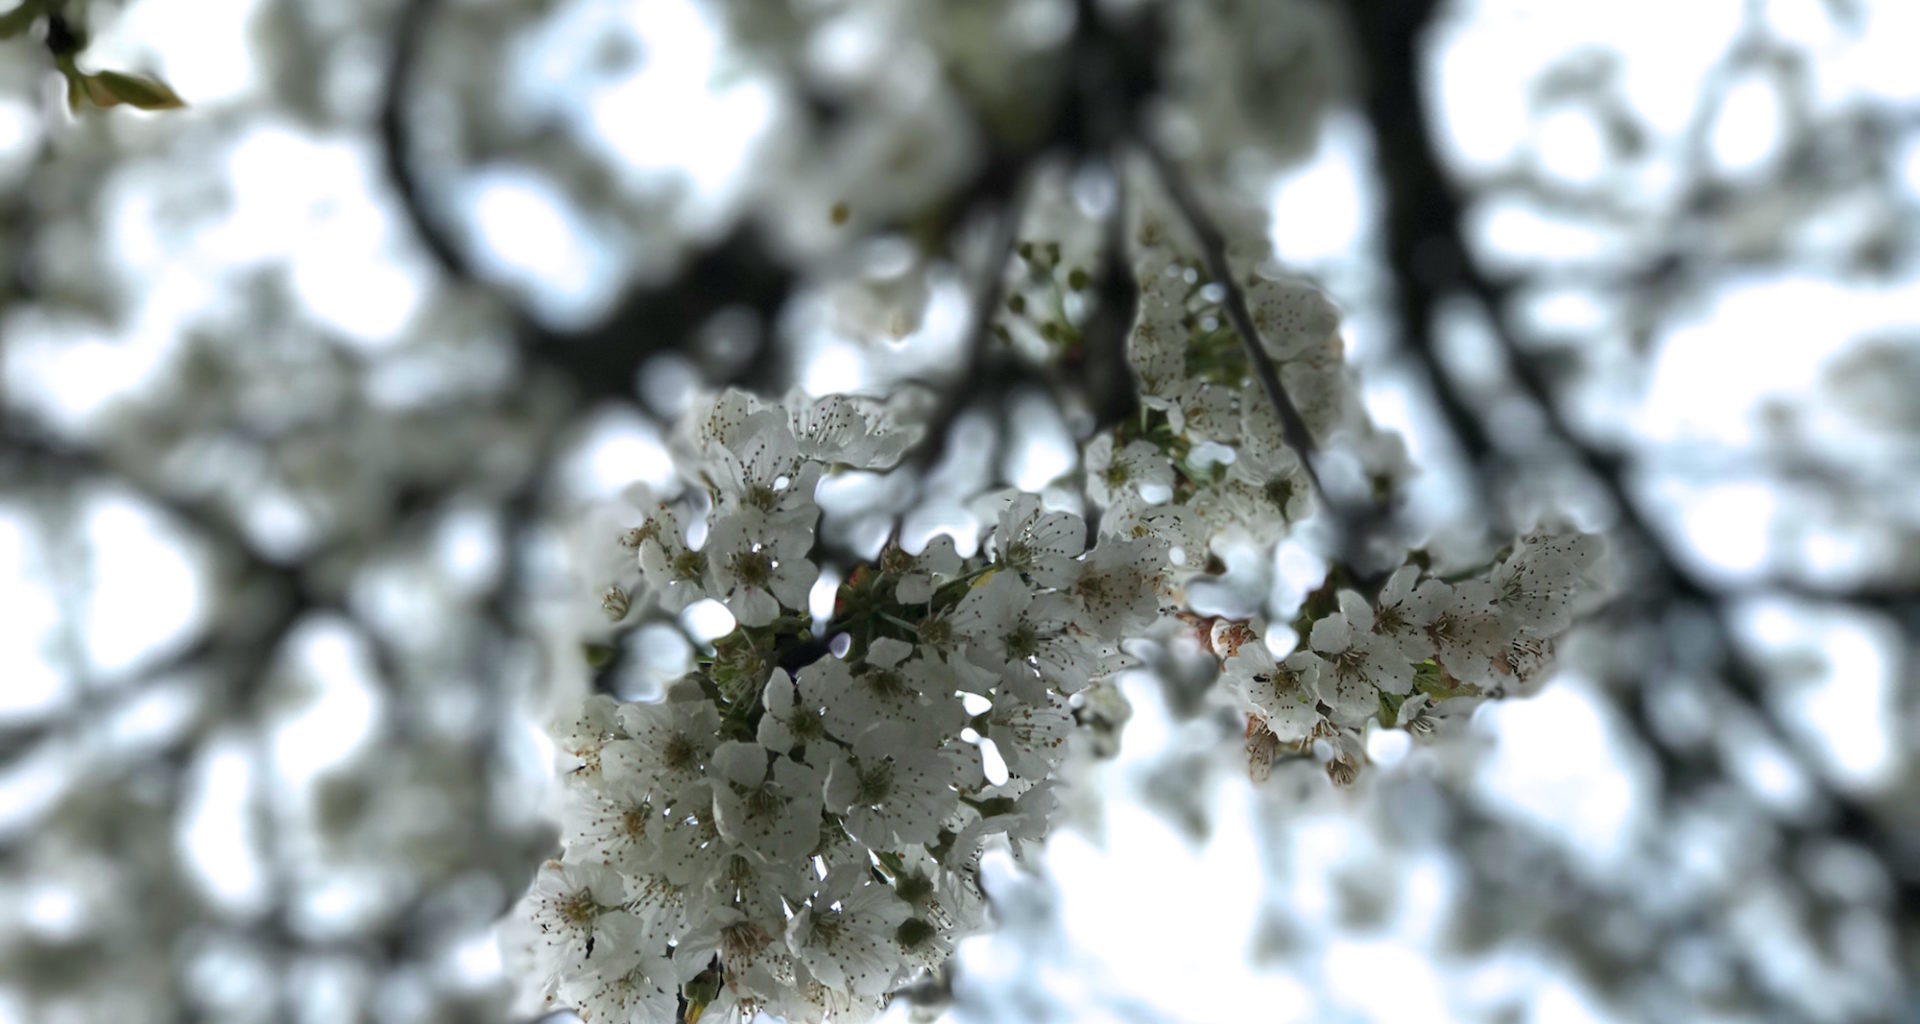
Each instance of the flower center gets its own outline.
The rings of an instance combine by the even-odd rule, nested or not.
[[[593,922],[600,908],[589,892],[581,891],[569,894],[561,899],[556,908],[559,919],[571,927],[585,927]]]
[[[858,783],[855,796],[856,803],[866,805],[876,804],[885,800],[891,792],[893,772],[891,764],[883,761],[876,764],[859,769],[857,775]]]
[[[923,872],[902,873],[896,880],[895,885],[896,894],[907,903],[917,905],[932,895],[933,884],[930,878]]]
[[[951,626],[946,619],[930,617],[922,621],[918,627],[918,637],[922,644],[935,649],[944,650],[950,646],[953,639]]]
[[[1365,653],[1358,648],[1350,648],[1334,656],[1333,664],[1338,674],[1345,678],[1362,678],[1367,659]]]
[[[769,788],[763,786],[754,790],[749,794],[746,802],[749,816],[758,818],[771,817],[779,813],[787,805],[787,799],[779,793]]]
[[[929,923],[916,918],[909,918],[900,925],[896,931],[895,938],[903,950],[911,951],[920,948],[936,936],[936,929]]]
[[[765,930],[750,921],[739,921],[722,927],[720,935],[720,945],[723,956],[726,960],[735,962],[752,958],[769,945],[771,940]]]
[[[821,738],[825,733],[821,719],[810,710],[804,710],[792,717],[788,727],[798,741],[805,742]]]
[[[891,545],[883,550],[880,560],[880,569],[883,574],[892,575],[901,575],[911,571],[913,567],[913,558],[900,548]]]
[[[1282,510],[1284,517],[1284,509],[1294,496],[1295,490],[1294,481],[1288,477],[1278,477],[1268,481],[1263,488],[1263,493],[1267,501],[1278,509]]]
[[[672,569],[676,579],[688,581],[697,581],[704,576],[707,564],[705,553],[701,551],[683,551],[676,555],[672,563]]]
[[[890,702],[897,702],[913,695],[913,690],[906,683],[902,674],[892,669],[872,669],[863,676],[869,690],[874,696]]]
[[[661,761],[664,766],[675,772],[687,772],[697,767],[698,752],[691,740],[683,734],[675,733],[667,740],[661,751]]]
[[[1039,636],[1034,627],[1027,623],[1020,623],[1005,637],[1005,647],[1008,653],[1017,659],[1024,659],[1034,656],[1037,652],[1039,644]]]
[[[752,863],[743,855],[736,853],[729,857],[722,874],[726,887],[736,890],[750,888],[756,879]]]
[[[733,561],[733,571],[743,584],[753,587],[765,589],[770,582],[773,574],[774,563],[770,555],[763,551],[748,551],[736,555]]]

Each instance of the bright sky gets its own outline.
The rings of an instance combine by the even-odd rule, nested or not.
[[[1495,964],[1496,978],[1457,976],[1434,954],[1431,918],[1453,884],[1438,866],[1421,876],[1422,898],[1386,930],[1322,944],[1285,972],[1252,968],[1241,960],[1255,926],[1264,861],[1249,822],[1260,806],[1244,785],[1223,786],[1210,800],[1218,831],[1204,847],[1187,844],[1118,784],[1105,797],[1106,842],[1064,833],[1048,855],[1076,960],[1055,979],[1065,992],[1093,983],[1138,999],[1167,1021],[1318,1020],[1313,990],[1360,1019],[1399,1022],[1452,1020],[1477,991],[1527,990],[1536,1023],[1608,1020],[1570,974],[1548,963]],[[250,267],[284,261],[304,310],[355,343],[377,349],[408,329],[429,281],[388,204],[367,138],[316,137],[292,123],[261,119],[217,157],[234,191],[230,214],[184,237],[154,203],[154,171],[130,167],[103,199],[119,279],[136,310],[126,336],[92,337],[79,325],[7,313],[8,370],[32,375],[54,415],[76,421],[142,381],[178,342],[179,325],[223,305],[222,290]],[[775,102],[762,82],[720,74],[714,29],[691,0],[642,0],[619,7],[574,0],[516,54],[510,72],[527,90],[529,113],[555,108],[633,185],[678,169],[693,185],[687,213],[695,222],[723,212]],[[1480,0],[1436,55],[1450,158],[1471,174],[1532,158],[1569,183],[1592,182],[1605,166],[1595,126],[1576,114],[1532,118],[1525,84],[1570,49],[1596,45],[1618,49],[1626,96],[1668,147],[1684,128],[1684,103],[1737,26],[1742,0],[1625,0],[1593,6],[1553,0]],[[1917,325],[1920,297],[1912,282],[1870,286],[1799,274],[1727,279],[1662,336],[1644,403],[1618,411],[1646,441],[1706,438],[1737,444],[1754,439],[1754,410],[1769,396],[1800,391],[1849,340],[1880,327]],[[1625,758],[1604,700],[1579,679],[1561,679],[1535,700],[1496,709],[1477,723],[1496,750],[1482,781],[1493,799],[1606,865],[1644,807],[1645,778]],[[553,185],[521,169],[494,168],[472,176],[459,196],[486,270],[527,289],[542,312],[561,320],[591,318],[617,290],[627,263]],[[103,670],[123,669],[187,629],[207,604],[199,572],[149,516],[120,496],[101,495],[77,522],[99,553],[82,642]],[[258,69],[248,54],[253,0],[139,0],[95,45],[100,62],[155,66],[196,108],[174,117],[214,117],[258,94]],[[1755,613],[1755,634],[1785,644],[1823,643],[1835,662],[1826,681],[1794,696],[1845,778],[1865,784],[1886,774],[1898,752],[1889,736],[1860,736],[1859,707],[1886,704],[1893,685],[1882,639],[1847,623],[1813,625],[1777,609]],[[1318,155],[1276,189],[1276,244],[1285,259],[1322,271],[1338,293],[1372,222],[1363,127],[1344,116],[1331,125]],[[1908,47],[1920,34],[1920,3],[1872,2],[1865,31],[1846,37],[1826,29],[1820,0],[1777,0],[1764,6],[1779,33],[1814,43],[1816,94],[1825,105],[1863,96],[1920,100],[1920,66]],[[47,665],[58,619],[19,509],[0,503],[0,718],[34,714],[71,700]],[[350,642],[323,629],[301,648],[321,683],[310,706],[275,735],[276,770],[301,779],[346,755],[378,710]],[[223,741],[202,758],[199,809],[183,837],[215,899],[243,903],[258,893],[234,820],[249,782],[246,756]],[[1731,573],[1754,568],[1765,554],[1768,492],[1692,494],[1679,525],[1704,558]],[[1476,222],[1484,240],[1515,258],[1549,262],[1644,245],[1519,206],[1489,210]],[[1739,175],[1777,158],[1780,106],[1765,87],[1743,83],[1710,135],[1713,160]],[[582,489],[621,486],[635,465],[665,475],[659,440],[642,423],[610,421],[577,476]],[[1305,905],[1357,835],[1323,806],[1294,831]],[[1176,735],[1149,688],[1130,687],[1137,709],[1115,779],[1150,763]],[[583,38],[628,40],[645,58],[625,77],[588,70],[573,54]],[[1013,462],[1022,483],[1045,482],[1067,465],[1061,426]],[[1367,392],[1383,423],[1419,423],[1408,387],[1383,373]],[[30,113],[0,104],[0,168],[36,141]],[[805,383],[819,391],[855,369],[848,353],[823,342]],[[991,978],[1008,953],[987,938],[964,947],[966,969]],[[36,800],[30,784],[0,790],[0,823]],[[1760,757],[1752,769],[1788,798],[1795,783]],[[498,962],[480,947],[461,953],[468,970],[497,971]],[[956,296],[943,293],[930,331],[951,328]],[[1353,340],[1363,356],[1377,343],[1360,320]],[[1908,157],[1908,178],[1920,188],[1920,150]]]

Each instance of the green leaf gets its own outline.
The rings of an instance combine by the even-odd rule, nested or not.
[[[87,98],[96,106],[104,108],[123,103],[143,110],[161,110],[182,108],[187,105],[171,88],[156,79],[110,71],[102,71],[83,77]]]
[[[1437,703],[1460,697],[1477,696],[1481,692],[1479,687],[1456,680],[1435,662],[1430,659],[1417,666],[1413,683],[1415,691],[1426,695]]]
[[[0,39],[7,39],[19,34],[32,26],[43,13],[43,0],[26,0],[0,17]]]
[[[1378,718],[1382,726],[1386,728],[1392,728],[1396,725],[1400,709],[1406,699],[1405,695],[1394,695],[1381,691],[1379,695],[1380,710]]]
[[[617,652],[616,648],[606,645],[589,643],[582,646],[587,665],[591,669],[599,669],[610,663]]]
[[[59,67],[67,82],[67,95],[70,112],[77,114],[83,101],[87,98],[87,92],[84,84],[85,76],[72,67],[70,58],[64,58],[65,62]]]

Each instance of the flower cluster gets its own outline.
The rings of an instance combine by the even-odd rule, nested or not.
[[[1337,782],[1352,782],[1365,763],[1364,728],[1371,722],[1427,738],[1485,701],[1528,690],[1551,669],[1557,639],[1571,626],[1570,610],[1600,549],[1598,538],[1583,533],[1529,533],[1490,568],[1451,579],[1429,576],[1420,564],[1406,564],[1392,574],[1373,600],[1331,582],[1308,599],[1283,646],[1294,649],[1280,657],[1273,641],[1245,622],[1216,624],[1211,640],[1223,663],[1223,689],[1248,715],[1247,751],[1254,776],[1263,777],[1277,756],[1304,755],[1317,740],[1332,746],[1327,772]]]
[[[1209,536],[1230,535],[1269,545],[1281,540],[1314,509],[1314,494],[1299,454],[1285,444],[1278,413],[1260,385],[1244,345],[1223,308],[1223,284],[1211,280],[1199,255],[1183,249],[1151,214],[1140,227],[1135,267],[1140,293],[1139,313],[1127,342],[1127,357],[1139,383],[1142,416],[1094,437],[1085,451],[1090,496],[1117,516],[1136,517],[1149,505]],[[1305,281],[1249,275],[1240,285],[1262,347],[1316,443],[1334,442],[1359,457],[1376,494],[1387,496],[1411,470],[1398,436],[1378,430],[1368,419],[1343,358],[1340,312],[1321,290]]]
[[[1577,589],[1600,549],[1595,536],[1541,532],[1528,535],[1483,571],[1444,579],[1423,575],[1424,556],[1416,555],[1389,577],[1373,599],[1341,586],[1340,568],[1301,607],[1290,638],[1266,638],[1252,622],[1216,621],[1204,639],[1223,662],[1223,692],[1248,715],[1247,748],[1253,776],[1263,779],[1277,756],[1319,752],[1335,782],[1351,782],[1365,763],[1363,727],[1370,721],[1427,737],[1440,721],[1544,676],[1558,636],[1568,628]],[[1141,416],[1095,436],[1083,450],[1087,493],[1106,513],[1103,531],[1158,539],[1176,554],[1176,581],[1207,571],[1206,553],[1226,541],[1272,548],[1315,511],[1315,493],[1299,454],[1285,443],[1278,412],[1257,381],[1245,347],[1223,308],[1224,290],[1149,210],[1136,241],[1140,310],[1127,344],[1127,356],[1140,384]],[[1307,282],[1250,275],[1240,283],[1258,339],[1317,443],[1333,442],[1359,457],[1375,498],[1390,499],[1410,467],[1398,436],[1377,430],[1369,421],[1342,358],[1339,311],[1323,292]],[[1243,239],[1239,245],[1258,256],[1262,243]]]
[[[985,537],[939,535],[911,551],[895,537],[833,590],[831,615],[821,615],[818,484],[832,472],[891,468],[918,436],[883,403],[841,396],[765,402],[735,390],[694,404],[672,439],[687,493],[663,502],[636,488],[623,512],[591,523],[594,617],[616,630],[708,600],[724,606],[735,623],[656,704],[591,698],[556,729],[569,765],[561,857],[546,864],[516,918],[527,977],[591,1022],[778,1016],[794,1021],[862,1019],[919,970],[937,967],[986,915],[976,869],[986,844],[1043,841],[1057,817],[1052,780],[1071,740],[1111,745],[1110,724],[1125,718],[1090,687],[1129,663],[1120,645],[1170,621],[1192,581],[1222,572],[1224,551],[1250,545],[1270,552],[1318,509],[1314,485],[1224,308],[1227,291],[1148,209],[1134,243],[1140,309],[1126,344],[1141,413],[1088,438],[1083,451],[1085,493],[1098,523],[1019,491],[984,499]],[[1338,565],[1300,607],[1288,638],[1252,621],[1203,620],[1181,611],[1222,663],[1221,692],[1246,714],[1249,767],[1262,778],[1280,756],[1320,757],[1334,782],[1351,782],[1365,763],[1365,730],[1374,724],[1424,735],[1483,700],[1519,691],[1544,675],[1599,546],[1596,537],[1536,532],[1471,572],[1435,576],[1421,551],[1368,595]],[[1312,284],[1252,274],[1239,282],[1258,337],[1316,444],[1356,455],[1374,496],[1390,500],[1410,468],[1398,438],[1371,425],[1343,359],[1338,309]],[[1018,277],[993,332],[1003,343],[1051,360],[1082,350],[1088,279],[1070,212],[1016,249]],[[1232,238],[1229,253],[1261,262],[1262,241]]]
[[[1142,631],[1162,615],[1169,552],[1159,538],[1105,536],[1089,551],[1086,521],[1022,493],[1006,493],[978,553],[963,557],[953,537],[936,536],[916,553],[892,542],[838,588],[829,620],[812,619],[814,484],[835,466],[878,467],[895,461],[909,436],[870,404],[842,397],[768,405],[734,391],[697,406],[677,437],[692,493],[633,516],[607,542],[629,560],[601,595],[605,615],[623,621],[651,609],[676,611],[706,597],[723,602],[738,622],[658,704],[594,697],[555,731],[570,759],[561,857],[545,864],[516,918],[529,978],[590,1021],[671,1021],[680,1009],[745,1021],[761,1011],[790,1020],[861,1019],[918,969],[938,966],[985,914],[975,868],[989,840],[1038,841],[1049,831],[1054,803],[1049,782],[1075,724],[1071,696],[1124,663],[1112,639]]]

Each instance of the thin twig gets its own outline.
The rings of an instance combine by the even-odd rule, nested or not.
[[[1307,426],[1280,379],[1277,367],[1266,351],[1246,303],[1244,292],[1234,275],[1227,256],[1225,238],[1206,212],[1183,173],[1152,140],[1143,133],[1134,136],[1135,145],[1146,155],[1165,191],[1196,239],[1211,278],[1225,290],[1223,306],[1240,339],[1262,387],[1278,415],[1286,443],[1300,454],[1302,465],[1314,487],[1331,507],[1339,507],[1334,497],[1326,492],[1316,466],[1318,451]]]
[[[1339,536],[1336,546],[1348,575],[1361,590],[1369,590],[1385,576],[1369,568],[1368,539],[1381,529],[1391,513],[1378,503],[1358,503],[1327,489],[1317,467],[1320,454],[1304,419],[1281,381],[1277,366],[1265,348],[1246,302],[1244,290],[1234,275],[1227,254],[1224,236],[1205,209],[1180,168],[1144,133],[1137,133],[1133,140],[1148,159],[1178,213],[1196,238],[1210,277],[1224,290],[1223,306],[1266,395],[1277,413],[1285,442],[1298,453],[1302,467],[1327,510]]]

